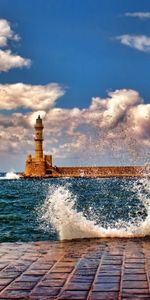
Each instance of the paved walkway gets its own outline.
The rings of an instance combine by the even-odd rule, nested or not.
[[[150,238],[145,239],[96,239],[68,242],[40,242],[25,244],[27,243],[6,243],[0,244],[0,299],[30,299],[34,300],[67,299],[109,300],[122,299],[150,299]]]

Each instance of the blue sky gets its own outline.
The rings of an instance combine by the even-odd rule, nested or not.
[[[0,113],[1,139],[5,140],[5,147],[0,146],[0,164],[2,169],[9,169],[10,164],[14,169],[22,169],[24,160],[28,150],[32,152],[35,144],[29,142],[33,136],[32,128],[37,114],[40,110],[42,116],[45,117],[45,122],[47,140],[45,147],[46,151],[50,150],[55,157],[55,164],[87,164],[86,160],[77,149],[83,152],[89,139],[92,145],[96,145],[94,149],[90,148],[88,161],[92,161],[92,153],[97,148],[96,139],[104,139],[108,142],[99,151],[101,158],[96,154],[97,159],[93,160],[93,164],[125,164],[132,162],[129,151],[125,152],[119,146],[112,157],[108,149],[119,134],[118,146],[127,137],[131,152],[136,154],[136,163],[142,163],[143,153],[138,153],[139,144],[143,144],[144,152],[149,153],[150,145],[149,135],[150,129],[149,84],[150,56],[150,0],[107,0],[103,1],[95,0],[0,0],[0,20],[5,20],[5,26],[9,24],[9,32],[6,38],[6,43],[0,40],[0,54],[7,55],[11,61],[9,66],[7,60],[4,56],[0,56]],[[12,54],[20,57],[15,57],[19,62],[12,61]],[[131,137],[126,131],[131,127]],[[47,100],[47,84],[50,100]],[[4,36],[0,27],[0,38]],[[135,136],[135,144],[131,138]],[[20,133],[25,142],[21,141]],[[120,158],[123,152],[124,159]],[[21,86],[15,85],[21,82]],[[7,155],[7,162],[4,160]]]
[[[119,44],[115,37],[126,33],[131,34],[144,34],[148,35],[150,30],[150,19],[142,20],[123,16],[126,12],[141,11],[150,11],[150,0],[130,0],[109,0],[101,1],[97,0],[91,1],[78,0],[74,1],[68,0],[20,0],[0,0],[0,17],[11,21],[13,27],[22,38],[20,45],[13,44],[14,52],[19,51],[23,56],[28,57],[32,60],[32,66],[30,69],[18,70],[14,69],[7,73],[0,74],[1,83],[14,83],[20,81],[27,83],[40,84],[45,84],[49,82],[57,82],[67,86],[67,92],[61,100],[61,106],[68,107],[86,107],[89,103],[92,96],[105,96],[108,89],[112,90],[124,88],[131,88],[139,91],[148,102],[149,96],[149,76],[150,62],[149,55]]]

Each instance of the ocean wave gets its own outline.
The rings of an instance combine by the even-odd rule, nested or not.
[[[57,232],[59,236],[60,240],[65,240],[85,238],[93,238],[100,237],[98,238],[111,237],[129,238],[134,237],[142,237],[150,235],[150,201],[149,197],[150,191],[150,183],[148,178],[144,178],[136,181],[133,186],[133,191],[136,195],[146,210],[146,214],[144,220],[140,217],[138,222],[132,218],[129,220],[119,220],[114,224],[108,223],[107,228],[105,228],[100,219],[98,223],[93,212],[93,220],[89,219],[87,213],[85,217],[85,215],[82,211],[78,211],[76,207],[77,198],[67,185],[65,186],[51,186],[48,195],[40,209],[41,213],[41,221],[51,225]],[[140,210],[136,215],[140,214]]]

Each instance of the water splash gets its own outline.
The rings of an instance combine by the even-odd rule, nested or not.
[[[6,176],[0,177],[0,180],[13,180],[11,179],[15,180],[13,179],[18,179],[21,177],[19,175],[12,171],[8,172],[4,175]]]
[[[41,209],[41,220],[47,224],[51,224],[57,232],[59,236],[60,240],[69,239],[99,237],[140,237],[145,236],[150,234],[150,203],[149,199],[150,193],[150,183],[147,177],[146,179],[137,180],[134,185],[133,189],[139,199],[143,204],[147,212],[147,215],[144,220],[140,217],[138,223],[134,220],[126,221],[120,220],[115,223],[111,224],[106,228],[102,225],[100,219],[98,225],[94,218],[94,213],[93,216],[93,220],[89,220],[87,215],[85,216],[82,212],[78,212],[76,206],[77,199],[75,195],[71,192],[68,186],[55,186],[51,187],[48,195]]]

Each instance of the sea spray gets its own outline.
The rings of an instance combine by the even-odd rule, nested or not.
[[[12,180],[21,178],[20,177],[19,175],[12,171],[8,171],[10,172],[7,172],[4,176],[0,177],[0,180],[6,180],[4,179],[8,180]]]
[[[146,176],[136,181],[133,188],[137,195],[139,199],[140,199],[144,206],[147,212],[147,216],[143,222],[141,222],[140,231],[143,236],[149,236],[150,234],[150,181],[149,176]]]
[[[73,193],[68,185],[63,185],[51,186],[47,197],[42,206],[40,210],[41,214],[41,220],[46,224],[50,224],[57,232],[59,236],[60,240],[69,239],[99,237],[140,237],[145,236],[150,234],[150,203],[149,199],[150,185],[148,177],[140,180],[136,180],[133,186],[133,192],[139,199],[142,203],[144,208],[143,212],[139,210],[137,206],[137,214],[139,217],[135,219],[131,218],[125,221],[121,219],[107,225],[107,228],[104,227],[101,220],[97,221],[93,212],[93,220],[88,220],[88,214],[83,213],[83,211],[78,211],[76,203],[77,203],[77,196]],[[144,209],[145,209],[147,213],[144,217],[143,215]],[[122,205],[126,205],[123,202]],[[92,210],[91,206],[89,210]]]
[[[62,186],[56,187],[54,185],[53,189],[51,186],[49,194],[46,199],[41,209],[42,213],[42,220],[51,224],[55,228],[58,233],[61,240],[66,239],[70,239],[90,237],[95,237],[97,234],[97,230],[95,227],[95,223],[86,219],[82,213],[83,212],[78,212],[75,208],[75,204],[76,198],[73,194],[68,188]]]

